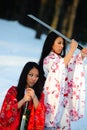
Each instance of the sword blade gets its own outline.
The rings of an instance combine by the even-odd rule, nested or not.
[[[42,25],[51,31],[55,32],[57,34],[63,38],[68,42],[69,42],[70,44],[71,40],[61,33],[50,26],[44,22],[33,15],[29,14],[28,16]],[[84,48],[82,46],[78,45],[78,49],[82,50]]]

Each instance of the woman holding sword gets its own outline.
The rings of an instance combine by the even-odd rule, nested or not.
[[[44,94],[42,93],[43,87],[42,87],[40,79],[39,66],[37,63],[33,62],[28,62],[24,67],[21,73],[17,87],[13,86],[9,89],[6,95],[3,103],[2,106],[0,114],[0,130],[44,130],[44,114],[45,110],[44,101]],[[26,110],[28,111],[27,116],[28,114],[27,120],[26,118]],[[28,121],[26,123],[24,120],[24,119],[26,120]],[[24,114],[25,114],[25,118],[24,118]]]
[[[75,52],[78,46],[78,43],[73,39],[72,38],[71,42],[68,53],[67,51],[66,53],[66,48],[65,39],[60,36],[54,32],[52,30],[47,36],[44,43],[42,50],[41,55],[39,62],[40,69],[41,73],[43,73],[44,88],[44,92],[45,96],[44,100],[46,108],[45,119],[45,130],[71,130],[71,121],[76,121],[83,117],[84,116],[85,106],[85,78],[83,66],[83,60],[86,56],[87,58],[87,48],[83,48],[78,54],[75,54]]]

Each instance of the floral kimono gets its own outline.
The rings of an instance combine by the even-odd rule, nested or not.
[[[85,98],[85,83],[83,67],[82,59],[80,54],[75,57],[73,55],[67,67],[65,67],[64,60],[64,58],[62,58],[53,52],[49,52],[51,53],[44,59],[43,66],[43,68],[45,73],[46,81],[44,86],[45,102],[46,107],[45,124],[46,130],[50,128],[61,130],[70,130],[70,121],[75,121],[79,119],[84,116]]]
[[[16,99],[17,94],[16,87],[12,86],[8,91],[6,95],[1,109],[0,116],[0,130],[18,130],[19,126],[20,119],[21,113],[21,109],[18,109],[18,105],[17,98]],[[28,130],[44,130],[44,115],[45,111],[44,102],[44,94],[42,93],[41,95],[40,102],[36,110],[35,111],[34,107],[32,103],[29,104],[31,104],[29,108],[31,108],[31,109],[28,125]]]

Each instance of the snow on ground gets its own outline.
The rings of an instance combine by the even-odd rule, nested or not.
[[[20,24],[16,21],[11,21],[0,19],[0,107],[1,107],[4,97],[8,89],[13,85],[17,85],[18,79],[21,71],[26,62],[30,61],[34,61],[38,62],[43,44],[46,36],[44,35],[41,36],[41,39],[35,39],[35,31],[32,29],[26,27]],[[85,116],[84,118],[79,120],[80,121],[74,122],[72,124],[72,129],[70,130],[87,130],[87,124],[86,126],[87,118],[87,106],[86,104],[86,109]],[[87,81],[87,65],[85,68],[86,79]],[[86,60],[86,65],[87,63],[87,58]],[[87,97],[86,98],[87,100]]]

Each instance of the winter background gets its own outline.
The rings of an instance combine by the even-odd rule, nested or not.
[[[35,30],[32,29],[24,26],[19,23],[16,21],[12,21],[4,20],[0,19],[0,109],[5,95],[8,89],[13,85],[17,85],[18,80],[22,69],[26,62],[30,61],[34,61],[38,62],[39,56],[40,58],[41,51],[44,41],[46,37],[47,36],[43,34],[40,39],[35,39]],[[87,130],[87,95],[86,97],[86,109],[84,118],[76,122],[72,122],[71,130]],[[87,59],[85,59],[84,62],[85,76],[87,81]],[[86,86],[87,88],[87,85]]]

